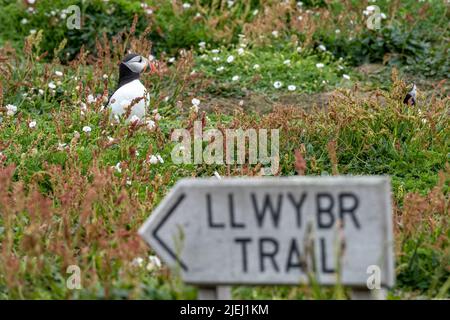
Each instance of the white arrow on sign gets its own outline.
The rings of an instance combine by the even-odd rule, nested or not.
[[[186,283],[202,285],[255,284],[292,284],[307,283],[311,273],[320,284],[331,285],[339,282],[345,285],[365,287],[370,276],[378,276],[380,285],[391,287],[394,283],[394,270],[391,195],[390,181],[388,177],[363,176],[354,177],[333,177],[240,178],[216,179],[184,179],[178,182],[138,232],[166,263],[179,270]],[[368,270],[381,270],[379,275],[371,275]]]

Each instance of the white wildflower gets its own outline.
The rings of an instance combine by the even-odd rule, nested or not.
[[[59,142],[58,145],[57,150],[59,151],[63,151],[67,145],[68,144]]]
[[[33,120],[33,121],[30,122],[28,126],[32,129],[36,127],[37,123],[37,122]]]
[[[146,123],[147,128],[151,130],[155,128],[156,126],[156,125],[155,121],[151,120],[147,120]]]
[[[325,65],[322,63],[318,63],[317,62],[316,67],[320,69],[324,67]]]
[[[289,91],[295,91],[296,90],[296,86],[294,85],[289,85],[288,88]]]
[[[151,164],[156,164],[158,163],[158,159],[157,156],[153,155],[152,154],[149,158],[148,162]]]
[[[130,123],[134,123],[132,124],[138,123],[140,122],[140,118],[136,115],[133,115],[130,119]]]
[[[7,105],[6,106],[7,112],[7,116],[13,116],[17,111],[17,107],[15,105],[9,104]]]
[[[96,98],[91,94],[89,94],[87,98],[87,101],[89,104],[94,103],[96,102]]]
[[[131,266],[138,267],[142,267],[144,262],[144,259],[140,257],[136,257],[138,258],[134,258],[131,264],[133,265]]]
[[[234,56],[230,55],[227,59],[227,63],[232,63],[234,60],[235,59]]]
[[[118,173],[122,173],[121,162],[119,162],[115,165],[114,169],[115,167],[115,169]]]
[[[90,133],[92,130],[93,129],[89,126],[85,126],[82,128],[83,132],[88,133]]]
[[[52,82],[51,81],[48,85],[49,88],[51,89],[55,89],[56,87],[56,85]]]
[[[363,15],[364,15],[368,16],[369,15],[373,12],[378,8],[376,5],[369,5],[371,6],[367,6],[365,10],[363,11]]]
[[[193,98],[191,102],[193,104],[191,105],[198,106],[200,105],[200,100],[196,98]]]
[[[275,81],[273,85],[274,87],[274,88],[278,89],[282,87],[282,83],[280,81],[276,81],[276,83]]]
[[[146,267],[146,270],[150,272],[157,270],[161,268],[162,264],[160,260],[157,256],[151,255],[153,256],[149,256],[149,261]]]

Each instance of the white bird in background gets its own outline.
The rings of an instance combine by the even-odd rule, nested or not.
[[[403,101],[404,104],[409,105],[415,105],[416,103],[416,95],[417,91],[416,90],[417,88],[415,84],[413,84],[412,90],[407,94]]]
[[[112,116],[117,117],[127,113],[128,108],[132,107],[127,120],[128,122],[132,117],[142,119],[145,117],[146,111],[149,105],[149,93],[139,79],[141,74],[149,67],[152,72],[156,72],[155,66],[146,59],[146,58],[136,54],[128,54],[121,62],[119,68],[119,80],[118,87],[108,101],[108,106],[111,110]]]

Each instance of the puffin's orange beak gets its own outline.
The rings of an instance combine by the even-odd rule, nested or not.
[[[158,71],[156,67],[155,63],[153,63],[147,60],[147,64],[146,62],[145,67],[143,73],[148,73],[152,74],[153,73],[157,73]]]
[[[148,63],[148,64],[150,68],[150,72],[153,73],[157,73],[158,71],[155,64],[151,62]]]

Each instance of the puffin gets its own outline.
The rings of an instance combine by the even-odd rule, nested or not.
[[[146,110],[149,105],[149,100],[150,96],[148,91],[140,80],[140,75],[145,72],[148,67],[152,72],[156,72],[156,66],[144,57],[134,53],[130,53],[124,57],[119,66],[119,78],[117,88],[110,97],[107,104],[108,107],[111,111],[111,115],[116,118],[127,113],[129,106],[132,108],[126,121],[137,118],[141,121],[146,116]]]
[[[411,106],[416,104],[416,90],[417,88],[415,84],[413,84],[412,89],[413,90],[409,91],[403,101],[404,104]]]

